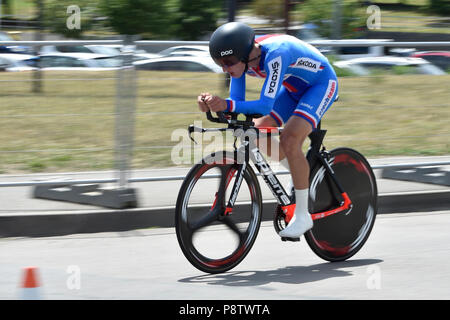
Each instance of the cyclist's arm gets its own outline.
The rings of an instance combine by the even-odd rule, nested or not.
[[[226,111],[248,114],[255,113],[263,114],[264,115],[269,114],[273,107],[278,92],[282,84],[284,75],[287,69],[289,60],[284,57],[289,53],[284,53],[277,50],[266,57],[265,68],[267,71],[267,76],[263,86],[259,100],[249,101],[242,100],[242,94],[238,94],[233,92],[235,90],[240,93],[239,89],[242,89],[242,82],[241,78],[245,77],[245,73],[240,79],[231,79],[237,83],[235,88],[233,84],[230,89],[230,98],[226,100],[227,102],[227,107]],[[236,100],[232,98],[236,96]],[[245,82],[244,84],[244,91],[245,89]]]
[[[230,95],[229,100],[240,101],[245,101],[246,80],[246,75],[244,72],[240,78],[235,78],[231,77],[230,90]]]

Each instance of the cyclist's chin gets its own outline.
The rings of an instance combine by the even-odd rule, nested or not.
[[[240,78],[242,76],[243,72],[235,71],[229,71],[227,72],[231,77],[236,78]]]

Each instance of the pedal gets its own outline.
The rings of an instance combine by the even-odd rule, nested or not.
[[[300,240],[300,238],[293,238],[285,237],[281,237],[281,240],[284,241],[299,242]]]

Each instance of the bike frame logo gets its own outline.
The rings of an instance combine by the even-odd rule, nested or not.
[[[274,175],[273,172],[265,161],[263,157],[257,148],[255,148],[250,151],[253,153],[256,163],[255,163],[258,167],[265,180],[269,183],[272,188],[271,189],[274,193],[275,197],[279,197],[284,205],[288,205],[291,203],[289,198],[284,191],[284,190]]]

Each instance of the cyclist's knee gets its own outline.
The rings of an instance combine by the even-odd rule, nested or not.
[[[303,137],[294,133],[292,133],[288,131],[283,131],[283,132],[280,137],[280,144],[282,149],[287,156],[292,153],[297,153],[299,149],[300,151],[304,141]]]

